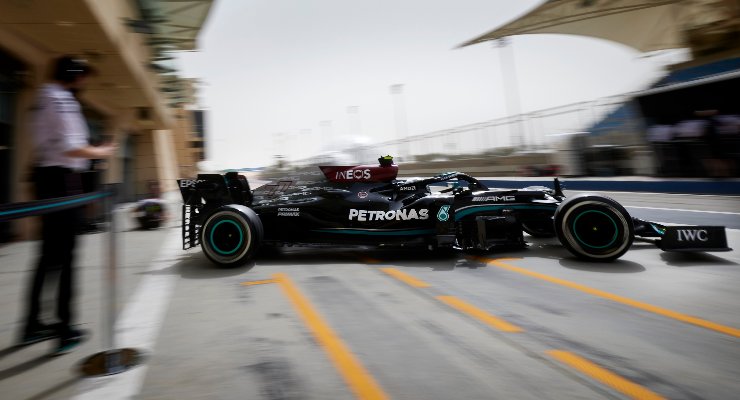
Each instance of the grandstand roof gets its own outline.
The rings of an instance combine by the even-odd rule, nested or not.
[[[643,52],[677,48],[691,48],[695,51],[703,51],[705,47],[725,46],[725,40],[736,46],[737,36],[740,32],[740,2],[732,0],[549,0],[520,17],[485,34],[463,43],[461,47],[514,35],[543,33],[580,35],[600,38],[621,43]]]

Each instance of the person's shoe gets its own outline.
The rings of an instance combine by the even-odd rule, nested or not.
[[[52,354],[53,356],[57,356],[69,353],[75,348],[85,341],[87,340],[88,336],[87,332],[83,330],[72,329],[68,329],[65,334],[59,337],[59,343],[57,347]]]
[[[38,325],[30,329],[26,329],[21,337],[20,345],[24,346],[33,344],[58,337],[59,337],[59,333],[53,326],[45,325]]]
[[[82,338],[86,339],[89,334],[90,333],[86,330],[77,329],[73,328],[69,328],[64,331],[64,334],[60,335],[64,338],[69,339],[77,339]]]

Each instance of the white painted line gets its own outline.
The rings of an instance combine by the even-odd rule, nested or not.
[[[657,210],[670,211],[687,212],[704,213],[717,214],[736,215],[740,215],[740,213],[734,212],[712,211],[697,210],[683,209],[667,208],[649,207],[639,206],[623,205],[624,207],[629,208],[644,209]]]
[[[566,188],[562,189],[566,192],[570,191],[572,192],[587,193],[585,192],[591,193],[595,192],[616,195],[621,195],[625,194],[634,195],[650,195],[673,196],[681,196],[702,197],[725,198],[736,198],[740,196],[736,195],[705,194],[679,193],[648,192],[619,191],[597,191],[575,190],[569,190]]]
[[[143,351],[145,355],[152,352],[167,309],[176,280],[175,275],[158,273],[178,263],[182,253],[181,240],[178,229],[171,229],[158,255],[153,261],[118,318],[115,329],[116,336],[114,341],[119,348],[132,348]],[[147,370],[147,364],[145,363],[128,371],[115,375],[84,380],[78,385],[78,395],[73,399],[82,400],[112,400],[133,398],[140,392]]]

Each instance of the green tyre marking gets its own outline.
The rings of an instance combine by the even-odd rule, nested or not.
[[[234,253],[239,249],[243,242],[243,233],[241,227],[237,223],[232,220],[221,220],[214,225],[211,229],[209,239],[210,237],[210,243],[214,250],[219,253],[226,256],[230,255]],[[227,251],[221,250],[216,244],[213,237],[214,233],[218,226],[223,223],[229,223],[234,225],[237,229],[239,233],[239,242],[233,250]]]

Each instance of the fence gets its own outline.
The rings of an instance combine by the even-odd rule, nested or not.
[[[451,128],[365,146],[344,149],[343,153],[348,154],[357,162],[373,162],[381,154],[391,154],[404,161],[421,160],[430,161],[436,157],[443,157],[492,153],[508,149],[515,151],[534,151],[552,148],[564,136],[574,133],[588,131],[595,135],[621,130],[636,132],[641,126],[637,116],[628,106],[629,95],[619,95],[591,101],[575,103]],[[296,166],[312,165],[323,161],[324,155],[318,154],[312,157],[296,161]]]

